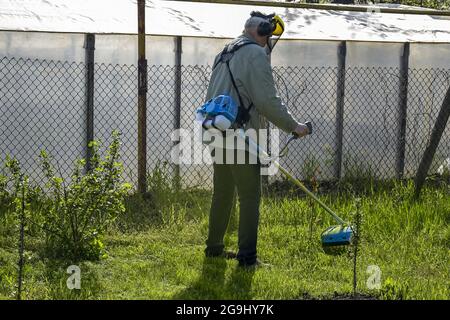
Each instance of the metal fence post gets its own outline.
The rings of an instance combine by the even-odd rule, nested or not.
[[[181,125],[181,94],[182,72],[182,67],[181,63],[182,55],[182,37],[178,35],[175,39],[175,85],[174,92],[175,96],[174,107],[174,130],[180,129]],[[179,164],[175,164],[175,183],[177,188],[181,187],[180,186],[180,168]],[[176,145],[176,142],[173,143]]]
[[[346,42],[342,41],[338,47],[338,61],[337,80],[336,103],[336,144],[335,167],[335,178],[340,181],[342,172],[343,133],[344,112],[345,94],[345,84],[346,62]]]
[[[147,135],[146,128],[147,106],[146,108],[147,98],[147,66],[145,42],[145,0],[138,0],[137,5],[138,3],[138,192],[143,193],[147,192],[146,171],[147,156],[146,149]]]
[[[398,131],[397,135],[398,139],[397,148],[397,158],[396,169],[397,179],[402,179],[404,175],[405,157],[406,135],[407,106],[408,86],[409,55],[410,55],[410,43],[405,43],[403,47],[403,51],[401,56],[400,67],[399,95],[398,116]]]
[[[94,140],[94,61],[95,39],[95,34],[86,34],[85,39],[85,46],[86,78],[86,133],[87,131],[86,140],[86,171],[89,171],[91,168],[90,160],[92,156],[92,148],[88,146],[90,142]]]

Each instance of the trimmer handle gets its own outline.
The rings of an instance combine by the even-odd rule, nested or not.
[[[305,124],[308,128],[308,135],[312,134],[313,131],[312,124],[310,121],[306,121],[308,122],[305,122]],[[298,137],[298,135],[294,132],[292,133],[293,139],[297,139]]]

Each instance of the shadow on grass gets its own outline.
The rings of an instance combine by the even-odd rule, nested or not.
[[[202,271],[198,279],[189,287],[184,290],[177,293],[172,298],[176,300],[215,300],[238,299],[252,299],[251,288],[254,274],[254,270],[245,270],[237,266],[235,266],[228,280],[225,276],[227,265],[227,261],[223,258],[204,258]]]

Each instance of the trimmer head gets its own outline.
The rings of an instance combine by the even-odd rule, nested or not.
[[[330,254],[334,254],[341,253],[346,246],[351,244],[353,236],[353,231],[350,226],[340,225],[335,225],[328,228],[322,233],[321,238],[322,245],[324,252]]]

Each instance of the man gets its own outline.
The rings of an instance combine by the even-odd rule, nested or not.
[[[233,52],[232,56],[227,63],[222,63],[220,53],[216,58],[206,97],[206,101],[221,94],[229,94],[247,110],[249,118],[244,125],[244,129],[262,129],[262,116],[287,133],[293,133],[301,137],[308,134],[308,129],[306,125],[295,120],[277,95],[269,59],[265,46],[271,51],[274,46],[270,44],[270,39],[276,28],[284,26],[280,20],[274,20],[274,15],[266,16],[258,12],[252,12],[251,17],[246,21],[244,30],[242,35],[232,41],[226,48],[234,48],[240,44],[240,48]],[[232,258],[236,257],[242,267],[253,267],[261,264],[257,257],[257,235],[259,219],[259,209],[261,193],[261,163],[250,163],[247,151],[245,164],[214,162],[214,186],[212,202],[209,219],[209,229],[205,252],[207,257],[225,257]],[[235,187],[237,191],[240,205],[238,240],[239,249],[237,256],[233,253],[224,251],[224,237],[229,221],[232,208]]]

